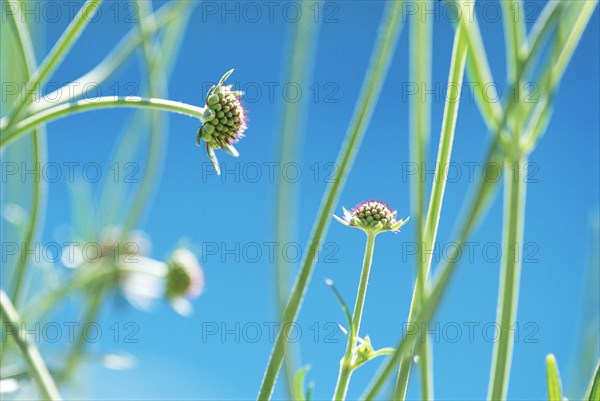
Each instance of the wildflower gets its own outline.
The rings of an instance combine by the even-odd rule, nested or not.
[[[213,85],[207,93],[204,117],[204,123],[198,130],[196,140],[199,146],[202,139],[204,140],[207,153],[217,173],[220,174],[220,171],[214,149],[222,149],[236,157],[240,155],[233,145],[239,141],[244,135],[243,134],[247,127],[246,111],[243,107],[240,98],[244,93],[240,91],[234,91],[231,85],[223,85],[225,80],[233,73],[233,69],[225,73],[217,85]]]
[[[397,215],[397,211],[393,210],[381,201],[370,200],[361,203],[356,206],[350,211],[343,208],[344,214],[343,219],[334,215],[335,219],[346,226],[358,228],[368,233],[372,233],[377,234],[386,231],[398,232],[401,227],[406,224],[409,218],[396,220]]]
[[[196,256],[189,250],[185,248],[177,248],[171,255],[167,263],[168,269],[166,277],[165,296],[175,310],[183,315],[188,315],[191,311],[191,305],[188,300],[198,297],[202,293],[204,285],[204,278],[202,270]]]
[[[185,248],[179,248],[174,251],[166,262],[149,257],[150,251],[150,241],[142,231],[133,231],[123,237],[121,228],[115,227],[106,227],[100,236],[99,244],[95,247],[97,254],[92,257],[87,256],[85,249],[76,245],[69,247],[62,255],[61,260],[66,267],[76,269],[82,275],[97,275],[99,271],[114,272],[110,276],[122,295],[130,304],[139,309],[148,310],[159,300],[166,299],[177,313],[186,316],[191,313],[192,307],[188,300],[195,298],[201,294],[204,282],[203,274],[199,264],[193,253]]]

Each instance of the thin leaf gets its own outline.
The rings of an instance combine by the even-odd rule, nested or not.
[[[312,386],[308,387],[306,397],[304,391],[305,386],[304,384],[304,380],[307,373],[310,369],[310,365],[306,365],[299,370],[294,377],[293,384],[294,397],[295,401],[309,401],[311,394],[312,390]]]
[[[600,365],[599,365],[596,370],[595,376],[590,384],[589,391],[588,389],[586,400],[589,401],[600,401]]]
[[[347,320],[348,326],[348,327],[352,327],[352,318],[346,303],[345,302],[331,279],[326,279],[325,282],[328,286],[333,292],[341,307]]]
[[[556,360],[554,354],[549,354],[546,358],[547,377],[547,381],[548,401],[562,401],[562,384]]]

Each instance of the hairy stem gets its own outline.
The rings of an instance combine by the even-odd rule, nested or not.
[[[353,368],[353,352],[358,338],[368,283],[374,248],[376,234],[368,233],[367,237],[359,286],[357,292],[354,310],[352,320],[352,325],[348,334],[348,340],[345,354],[340,363],[340,369],[333,398],[334,401],[342,401],[345,399]]]
[[[130,97],[119,97],[108,96],[104,97],[89,98],[70,103],[54,106],[39,112],[21,121],[11,128],[6,128],[7,123],[5,119],[0,120],[0,129],[2,129],[2,135],[0,138],[0,150],[27,132],[42,124],[44,124],[68,115],[85,111],[110,108],[140,108],[167,111],[186,115],[203,120],[204,112],[204,108],[199,107],[179,102],[168,100],[152,98]]]

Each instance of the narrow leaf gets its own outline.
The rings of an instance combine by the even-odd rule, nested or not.
[[[562,389],[561,380],[556,360],[554,354],[550,354],[546,357],[547,379],[548,401],[562,401]]]

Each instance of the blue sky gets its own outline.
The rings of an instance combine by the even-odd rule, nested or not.
[[[246,138],[239,143],[239,159],[218,153],[226,174],[218,177],[210,172],[207,156],[195,145],[196,121],[177,115],[169,116],[169,145],[164,150],[164,166],[151,208],[142,227],[152,239],[152,256],[163,259],[182,239],[197,250],[206,274],[206,293],[194,302],[195,315],[183,319],[164,306],[147,313],[107,303],[100,324],[107,334],[112,323],[136,322],[136,344],[112,341],[108,333],[93,350],[134,354],[138,362],[134,369],[116,372],[90,366],[78,378],[92,388],[80,395],[92,399],[249,399],[256,396],[271,347],[269,328],[276,319],[269,242],[274,241],[274,204],[276,187],[269,174],[284,174],[298,193],[299,211],[290,211],[290,221],[297,221],[294,243],[274,251],[286,251],[295,272],[313,224],[321,199],[356,102],[385,2],[350,1],[304,4],[302,17],[321,19],[314,73],[309,85],[294,86],[284,80],[290,33],[296,9],[283,2],[267,3],[205,2],[194,11],[168,86],[169,98],[202,106],[207,83],[216,82],[226,69],[237,69],[229,81],[247,92],[245,101],[250,120]],[[596,9],[560,86],[551,123],[530,161],[526,216],[525,247],[517,323],[519,339],[515,346],[509,393],[510,399],[542,399],[545,395],[544,357],[550,352],[555,353],[565,378],[572,370],[590,246],[590,215],[598,208],[599,190],[599,51],[599,15]],[[435,393],[438,399],[482,399],[486,394],[493,346],[489,326],[495,319],[499,266],[497,255],[501,238],[502,204],[500,191],[481,226],[473,237],[472,254],[459,268],[433,325]],[[410,214],[408,141],[409,89],[408,26],[404,28],[379,102],[336,211],[370,198],[384,199],[404,217]],[[332,222],[298,321],[303,362],[312,366],[307,379],[314,382],[316,399],[331,397],[345,338],[336,326],[345,318],[323,279],[332,278],[349,304],[358,282],[364,239],[361,233]],[[362,326],[376,347],[392,346],[401,335],[408,311],[416,267],[411,253],[414,228],[410,223],[399,235],[386,234],[378,237]],[[452,158],[458,177],[447,185],[434,263],[450,250],[453,229],[474,176],[479,175],[490,136],[473,100],[462,94]],[[110,110],[83,114],[48,125],[49,159],[56,162],[100,163],[104,167],[130,112]],[[135,23],[127,22],[125,3],[107,3],[52,79],[62,84],[91,69]],[[453,32],[447,9],[436,1],[433,11],[433,81],[431,133],[428,168],[433,170],[442,117]],[[306,139],[295,166],[277,166],[278,124],[282,103],[307,95]],[[495,20],[496,7],[476,5],[492,74],[506,94],[504,37],[501,20]],[[43,239],[50,242],[65,225],[71,224],[66,181],[51,184]],[[102,88],[102,94],[142,92],[138,57]],[[354,374],[348,397],[357,399],[380,362],[372,362]],[[68,23],[66,17],[50,24],[44,42],[47,49]],[[525,2],[529,27],[544,2]],[[409,398],[419,397],[417,375],[409,386]]]

